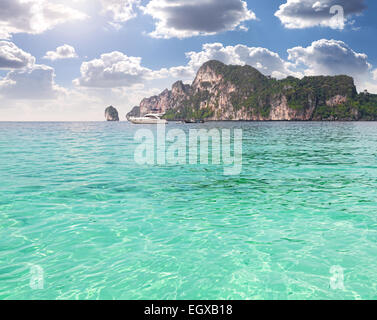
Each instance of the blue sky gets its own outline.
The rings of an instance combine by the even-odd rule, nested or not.
[[[103,120],[103,110],[109,104],[115,105],[123,116],[144,97],[159,93],[177,80],[192,81],[198,67],[207,59],[216,58],[226,63],[251,64],[262,72],[280,78],[290,75],[298,76],[324,74],[348,74],[354,77],[359,90],[367,90],[377,93],[377,57],[375,36],[377,27],[376,19],[377,3],[371,0],[282,0],[278,1],[234,0],[58,0],[29,0],[25,3],[20,0],[3,0],[0,5],[0,98],[0,120]],[[336,5],[342,5],[345,19],[335,20],[329,10]],[[38,14],[32,15],[37,10],[41,10]]]

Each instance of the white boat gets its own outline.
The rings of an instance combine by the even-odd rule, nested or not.
[[[156,114],[148,114],[142,117],[130,117],[129,120],[131,122],[134,124],[167,124],[168,122],[167,120],[163,119],[160,118],[160,115]]]

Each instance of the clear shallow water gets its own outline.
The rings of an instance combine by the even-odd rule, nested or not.
[[[0,299],[377,299],[377,123],[211,123],[201,127],[243,128],[243,170],[241,176],[224,176],[222,166],[139,166],[134,163],[133,155],[136,145],[132,139],[137,128],[126,123],[0,123]],[[44,269],[44,290],[30,289],[30,269],[34,264]],[[330,289],[331,266],[344,267],[344,290]],[[200,125],[169,125],[169,128],[194,128]]]

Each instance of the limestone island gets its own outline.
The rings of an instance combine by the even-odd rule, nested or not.
[[[109,106],[105,111],[105,115],[106,121],[113,121],[111,122],[119,121],[119,115],[117,109],[116,110],[113,106]]]
[[[167,89],[159,95],[145,99],[126,116],[143,116],[150,113],[165,114],[164,119],[178,121],[196,120],[215,121],[357,121],[361,120],[370,121],[377,121],[377,95],[366,92],[358,93],[353,78],[345,75],[331,76],[311,76],[300,79],[291,76],[281,80],[266,76],[251,66],[226,65],[221,62],[213,60],[205,63],[198,71],[195,79],[191,85],[179,81],[172,85],[172,90]]]

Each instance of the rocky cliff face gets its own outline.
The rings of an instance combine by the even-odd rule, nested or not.
[[[140,117],[141,115],[140,108],[139,106],[135,106],[127,115],[127,119],[129,119],[131,117]]]
[[[105,117],[107,121],[119,121],[119,116],[118,112],[114,107],[110,106],[111,107],[106,108],[105,113]]]
[[[190,85],[185,85],[181,80],[172,85],[172,90],[170,91],[167,89],[159,95],[148,98],[142,100],[140,106],[140,114],[143,115],[150,113],[164,113],[168,110],[173,109],[180,105],[191,93],[191,89]]]
[[[140,114],[144,115],[148,113],[166,113],[165,117],[170,120],[204,119],[209,120],[258,120],[262,121],[275,120],[299,120],[303,121],[314,120],[377,120],[377,95],[357,94],[353,79],[347,76],[323,77],[306,77],[300,80],[292,77],[281,80],[277,80],[265,76],[255,69],[249,66],[228,66],[218,61],[209,61],[200,68],[192,85],[185,85],[180,81],[175,83],[171,90],[165,90],[160,95],[145,99],[140,103]]]

